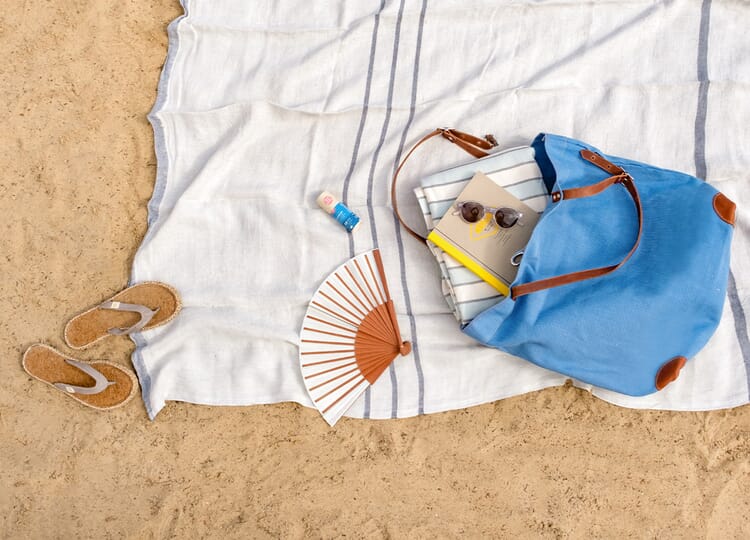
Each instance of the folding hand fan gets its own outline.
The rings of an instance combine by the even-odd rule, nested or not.
[[[318,289],[311,300],[302,327],[300,345],[300,364],[305,385],[315,405],[329,424],[333,426],[368,386],[372,385],[399,353],[405,356],[411,351],[410,341],[402,342],[393,302],[390,296],[379,250],[375,249],[354,257],[335,270]]]

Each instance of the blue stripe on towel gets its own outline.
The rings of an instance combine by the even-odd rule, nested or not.
[[[401,226],[394,213],[393,219],[395,227],[401,274],[401,281],[406,311],[410,324],[412,351],[418,382],[418,414],[424,414],[425,385],[416,328],[416,322],[413,314],[410,294],[406,276],[405,258]],[[407,136],[415,115],[422,39],[427,5],[427,0],[423,0],[419,19],[412,82],[412,92],[408,118],[404,128],[392,169],[394,175],[403,153]]]
[[[704,0],[701,7],[701,16],[698,45],[697,76],[699,83],[699,90],[695,124],[694,147],[696,176],[705,179],[707,175],[706,150],[706,127],[708,103],[708,97],[710,81],[708,75],[708,51],[710,24],[711,0]],[[728,299],[734,320],[735,331],[745,367],[748,391],[750,395],[750,340],[745,312],[739,297],[735,276],[730,268],[727,290]]]
[[[373,192],[375,171],[381,150],[384,144],[390,122],[395,81],[395,74],[398,57],[401,27],[405,0],[401,0],[395,26],[391,68],[390,69],[385,118],[381,130],[380,138],[373,154],[368,178],[367,197],[367,205],[371,229],[373,247],[379,247],[377,236],[377,226],[374,218],[373,203]],[[398,381],[394,364],[389,364],[389,373],[392,387],[391,394],[391,418],[397,417],[398,403]],[[365,417],[369,416],[369,409]]]
[[[385,6],[385,0],[381,0],[380,8],[374,17],[374,22],[369,57],[362,111],[353,149],[350,165],[344,180],[344,184],[342,192],[342,201],[345,205],[349,205],[349,189],[354,169],[356,165],[365,124],[369,107],[370,94],[372,82],[380,16]],[[371,396],[369,386],[365,392],[364,415],[365,418],[369,417]],[[349,249],[350,258],[355,256],[355,248],[353,239],[353,235],[348,235]]]

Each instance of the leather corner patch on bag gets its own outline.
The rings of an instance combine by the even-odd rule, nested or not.
[[[715,212],[722,220],[731,225],[734,226],[735,222],[736,204],[722,193],[717,193],[713,199],[713,207]]]
[[[655,384],[657,390],[661,390],[670,383],[677,379],[681,370],[687,362],[686,358],[682,356],[677,356],[666,363],[660,368],[657,374]]]

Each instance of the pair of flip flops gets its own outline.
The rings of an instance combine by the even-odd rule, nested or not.
[[[160,282],[144,282],[125,289],[104,302],[76,316],[67,323],[64,333],[65,343],[73,349],[84,349],[105,338],[114,335],[126,335],[158,327],[171,321],[181,309],[180,297],[176,290],[170,286]],[[107,410],[123,406],[137,393],[138,385],[137,378],[132,371],[114,363],[102,360],[85,362],[70,357],[45,344],[35,344],[28,348],[24,354],[22,364],[25,371],[33,377],[63,392],[67,395],[85,405],[100,410]]]

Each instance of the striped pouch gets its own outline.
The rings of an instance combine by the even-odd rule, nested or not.
[[[548,192],[543,181],[541,172],[534,158],[534,150],[530,147],[518,147],[493,153],[486,157],[433,174],[423,179],[421,186],[414,190],[423,213],[428,231],[440,220],[476,172],[480,171],[539,213],[543,212],[549,200]],[[437,261],[441,272],[443,293],[450,308],[461,325],[467,324],[477,315],[504,298],[496,290],[434,244],[428,240],[427,244]]]

